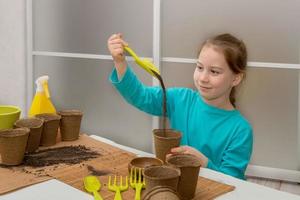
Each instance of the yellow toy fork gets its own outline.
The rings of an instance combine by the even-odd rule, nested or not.
[[[109,176],[108,185],[108,189],[111,191],[115,192],[115,195],[114,200],[122,200],[121,192],[128,190],[128,179],[126,175],[125,184],[122,180],[122,176],[120,176],[119,185],[117,182],[117,177],[115,174],[114,179],[113,183],[111,180],[111,176]]]
[[[146,178],[142,177],[142,169],[140,168],[132,167],[130,171],[130,186],[136,190],[135,196],[135,200],[141,200],[141,192],[145,187],[145,179]]]

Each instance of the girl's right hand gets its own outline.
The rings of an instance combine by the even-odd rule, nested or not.
[[[122,36],[119,32],[118,34],[114,34],[109,38],[107,43],[108,47],[109,50],[113,58],[117,73],[119,79],[122,77],[126,70],[127,64],[125,59],[124,50],[124,46],[128,46],[128,42],[127,44],[122,38]]]
[[[122,39],[122,34],[120,33],[116,33],[118,34],[114,34],[109,38],[107,43],[108,47],[109,50],[112,56],[115,63],[120,63],[125,62],[124,47],[129,45]]]

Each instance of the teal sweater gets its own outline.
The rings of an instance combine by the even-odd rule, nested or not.
[[[251,157],[253,141],[252,128],[246,119],[242,116],[238,110],[224,110],[205,103],[199,93],[191,89],[185,88],[171,88],[167,90],[167,114],[171,128],[181,131],[183,135],[181,141],[181,145],[187,145],[195,148],[205,155],[208,159],[208,168],[242,179],[244,179],[244,173]],[[115,68],[110,76],[110,80],[123,97],[131,104],[141,110],[152,115],[162,116],[162,105],[163,93],[161,87],[151,87],[143,85],[138,79],[131,69],[129,66],[120,81],[118,79]]]

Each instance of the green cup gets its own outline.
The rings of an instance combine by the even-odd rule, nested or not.
[[[7,105],[0,105],[0,130],[3,129],[8,129],[13,128],[14,123],[19,119],[21,113],[21,109],[15,106]]]

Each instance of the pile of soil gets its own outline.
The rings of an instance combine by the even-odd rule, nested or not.
[[[80,146],[70,146],[54,148],[39,151],[39,152],[29,154],[25,155],[22,165],[26,166],[35,167],[40,167],[49,166],[57,164],[77,164],[87,160],[99,157],[101,154],[86,147],[82,145],[78,145]]]

